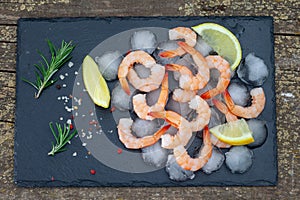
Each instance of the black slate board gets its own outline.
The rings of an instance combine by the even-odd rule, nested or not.
[[[277,185],[277,158],[275,101],[273,31],[273,19],[269,17],[133,17],[119,18],[113,17],[111,18],[68,18],[46,19],[19,19],[18,24],[17,74],[16,112],[15,135],[15,183],[19,186],[31,187],[36,186],[42,187],[47,186],[206,186],[210,185],[223,186],[235,185],[256,186]],[[164,169],[146,173],[128,173],[112,169],[104,165],[92,156],[88,154],[88,150],[82,146],[82,142],[79,137],[73,139],[66,152],[58,154],[52,157],[46,155],[51,148],[51,143],[54,139],[48,127],[49,121],[60,122],[59,118],[63,117],[65,122],[72,115],[65,111],[63,102],[56,100],[59,96],[71,94],[75,78],[74,72],[79,69],[83,59],[94,47],[111,36],[130,29],[142,27],[157,27],[170,28],[180,26],[192,26],[204,22],[213,22],[218,23],[228,28],[234,33],[238,35],[243,51],[243,57],[253,51],[262,58],[270,69],[270,75],[263,87],[267,98],[266,108],[259,118],[267,121],[268,136],[266,141],[262,147],[253,149],[255,160],[250,170],[243,174],[231,174],[224,164],[219,171],[208,176],[200,171],[196,172],[195,179],[184,182],[174,182],[169,179]],[[58,74],[70,74],[63,81],[59,79],[58,84],[64,84],[68,86],[59,90],[54,87],[46,89],[38,100],[33,98],[34,89],[20,79],[24,77],[30,80],[34,80],[33,65],[41,60],[36,52],[37,48],[45,54],[48,50],[45,40],[47,37],[56,45],[59,45],[61,40],[72,41],[77,44],[72,60],[75,65],[71,68],[64,66]],[[104,134],[108,134],[109,126],[114,127],[113,132],[114,136],[108,136],[109,140],[124,149],[117,139],[115,125],[111,116],[99,116],[100,114],[112,115],[108,112],[96,107],[96,115],[104,119],[102,123]],[[89,169],[95,169],[97,173],[91,176]],[[239,33],[240,27],[244,28],[242,33]],[[77,156],[72,156],[73,152],[77,152]],[[66,105],[71,106],[70,101]],[[117,150],[111,154],[117,154]]]

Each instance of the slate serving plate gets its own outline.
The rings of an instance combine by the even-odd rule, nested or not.
[[[277,184],[277,158],[275,101],[273,33],[273,19],[269,17],[132,17],[120,18],[112,17],[110,18],[68,18],[46,19],[19,19],[18,24],[17,72],[15,139],[15,183],[19,186],[31,187],[36,186],[40,187],[49,186],[207,186],[211,185],[218,186],[240,185],[245,186],[264,186]],[[253,149],[254,155],[253,166],[245,174],[231,174],[225,165],[211,175],[207,175],[200,171],[196,172],[196,178],[185,182],[175,182],[170,180],[164,168],[154,171],[134,173],[110,167],[109,161],[101,161],[91,146],[97,146],[100,152],[107,155],[120,166],[125,164],[117,160],[124,155],[117,152],[121,149],[126,150],[117,139],[116,124],[110,111],[93,106],[91,111],[84,111],[89,118],[81,118],[75,127],[80,126],[79,122],[88,123],[92,115],[98,119],[103,131],[101,134],[94,134],[94,138],[105,138],[113,144],[112,150],[102,147],[96,142],[91,142],[84,146],[85,140],[83,136],[73,138],[71,145],[67,146],[68,150],[53,157],[47,155],[51,148],[51,143],[54,139],[48,126],[49,121],[64,122],[74,114],[66,111],[65,106],[72,107],[72,101],[67,102],[57,101],[58,97],[67,96],[73,92],[73,86],[83,87],[81,77],[75,75],[76,70],[80,72],[80,67],[83,59],[87,54],[94,55],[93,50],[97,45],[113,35],[135,28],[152,27],[170,28],[180,26],[185,26],[189,27],[204,22],[214,22],[223,25],[237,35],[243,50],[243,57],[249,53],[254,52],[265,61],[270,70],[270,74],[263,87],[266,93],[267,103],[265,109],[259,117],[267,122],[268,136],[266,142],[259,148]],[[45,38],[49,38],[57,47],[62,40],[68,41],[72,40],[77,45],[72,57],[73,67],[64,66],[57,75],[68,73],[64,80],[58,80],[57,84],[66,86],[59,90],[53,86],[45,90],[38,100],[34,99],[34,89],[22,81],[22,76],[32,81],[34,77],[34,69],[33,65],[41,60],[36,52],[37,48],[50,57]],[[96,171],[95,175],[90,174],[91,169]],[[114,83],[109,83],[109,87],[113,89]],[[98,141],[92,138],[88,141]],[[79,92],[79,96],[85,94]],[[131,162],[127,160],[127,164]]]

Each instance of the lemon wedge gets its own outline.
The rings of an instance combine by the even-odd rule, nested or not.
[[[95,104],[104,108],[108,108],[109,107],[110,99],[110,93],[109,89],[105,80],[101,74],[98,68],[98,66],[93,59],[88,55],[84,58],[82,66],[83,74],[83,79],[85,87],[88,93],[92,100]]]
[[[219,125],[210,129],[210,132],[221,141],[231,145],[245,145],[254,142],[254,139],[247,123],[244,119],[240,119],[240,120],[224,123],[226,124]]]
[[[226,28],[218,24],[212,23],[203,23],[192,27],[193,30],[202,37],[203,40],[210,46],[221,56],[227,60],[230,64],[232,70],[235,70],[238,66],[241,60],[242,56],[242,52],[240,44],[238,40],[233,33]]]

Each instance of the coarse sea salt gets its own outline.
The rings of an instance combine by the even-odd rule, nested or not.
[[[75,64],[73,62],[69,62],[68,65],[70,68]]]
[[[59,77],[61,80],[64,80],[65,76],[61,74]]]
[[[74,158],[75,157],[77,156],[77,152],[75,152],[72,154]]]

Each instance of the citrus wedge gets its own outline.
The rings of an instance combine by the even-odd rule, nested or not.
[[[231,32],[226,28],[220,25],[213,23],[205,23],[194,26],[193,25],[192,29],[201,36],[204,41],[216,51],[219,55],[223,57],[230,63],[232,71],[233,69],[234,71],[239,64],[241,60],[242,56],[242,52],[240,44],[238,40],[232,32]]]
[[[224,124],[220,125],[217,126],[210,129],[210,132],[221,141],[231,145],[245,145],[254,142],[254,138],[253,138],[251,130],[250,130],[248,125],[244,119],[242,119],[232,122],[228,122]]]
[[[84,58],[82,66],[83,74],[83,78],[84,84],[89,95],[94,103],[104,108],[108,108],[109,107],[110,99],[110,92],[108,88],[107,84],[105,80],[101,74],[98,68],[98,66],[92,58],[88,55]]]

